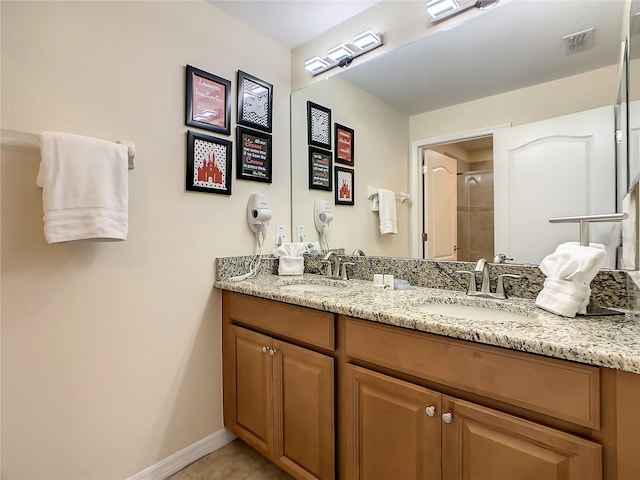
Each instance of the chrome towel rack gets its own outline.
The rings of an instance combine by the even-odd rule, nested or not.
[[[1,128],[1,143],[7,145],[40,148],[40,143],[39,136],[36,134]],[[135,168],[135,146],[132,142],[118,141],[115,143],[121,143],[127,146],[128,150],[128,168],[131,170]]]

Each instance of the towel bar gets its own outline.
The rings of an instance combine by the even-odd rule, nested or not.
[[[398,200],[402,203],[410,199],[410,195],[402,191],[398,194],[397,192],[395,195],[396,200]],[[368,199],[372,199],[377,196],[378,189],[368,186],[367,189],[367,197]]]
[[[548,218],[550,223],[580,223],[580,246],[589,246],[589,223],[594,222],[608,222],[626,220],[628,217],[627,213],[616,213],[614,214],[600,214],[576,216]]]
[[[30,133],[17,131],[3,128],[1,131],[1,142],[2,144],[18,146],[35,147],[39,148],[40,144],[38,135]],[[135,147],[133,143],[128,144],[123,141],[122,143],[128,147],[128,167],[130,170],[135,168],[134,158],[135,160]],[[120,141],[115,143],[121,143]]]

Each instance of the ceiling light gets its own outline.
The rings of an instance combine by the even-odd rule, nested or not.
[[[355,53],[353,50],[343,44],[341,44],[331,49],[327,52],[327,56],[334,61],[337,62],[345,58],[350,57]]]
[[[370,49],[375,46],[378,46],[382,44],[382,40],[380,35],[376,33],[371,30],[368,30],[356,36],[353,40],[353,44],[359,48],[364,50],[366,49]]]
[[[433,20],[435,20],[443,16],[459,9],[460,7],[456,0],[432,0],[427,3],[426,10],[429,17]]]
[[[341,44],[332,48],[327,52],[327,56],[324,58],[316,56],[305,61],[305,69],[315,75],[321,73],[337,66],[344,68],[349,67],[353,61],[353,59],[383,45],[383,40],[382,35],[371,30],[368,30],[354,37],[353,43]]]
[[[426,9],[427,16],[432,23],[436,23],[448,18],[459,14],[473,7],[483,10],[487,9],[497,4],[500,0],[431,0],[427,2]]]
[[[305,61],[304,68],[308,71],[315,74],[321,72],[331,65],[327,61],[317,56]]]

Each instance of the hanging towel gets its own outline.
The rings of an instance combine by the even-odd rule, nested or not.
[[[379,226],[381,234],[397,234],[397,228],[396,205],[395,193],[393,191],[382,189],[378,189],[377,194],[377,204],[374,196],[372,207],[372,211],[379,211]]]
[[[42,188],[44,219],[44,233],[48,244],[83,239],[107,239],[126,240],[128,231],[128,146],[107,141],[71,134],[55,132],[42,132],[40,136],[41,154],[41,161],[36,184]]]
[[[539,269],[547,276],[543,288],[534,302],[537,306],[553,313],[567,317],[574,317],[578,313],[586,313],[586,308],[589,302],[591,290],[590,283],[604,263],[606,258],[606,251],[602,248],[566,244],[560,244],[553,253],[545,257],[540,264]]]

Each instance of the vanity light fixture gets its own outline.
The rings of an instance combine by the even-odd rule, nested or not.
[[[427,16],[432,23],[436,23],[450,17],[458,14],[470,8],[475,7],[484,10],[492,7],[497,4],[499,0],[431,0],[427,2],[426,9]]]
[[[327,56],[332,60],[336,62],[340,62],[344,58],[352,56],[355,52],[343,44],[341,44],[332,48],[327,52]]]
[[[312,58],[305,61],[305,69],[315,75],[325,70],[331,66],[327,61],[323,59],[318,56]]]
[[[371,30],[368,30],[356,36],[353,40],[353,44],[357,47],[362,50],[374,48],[382,44],[382,40],[381,35],[376,33]]]
[[[348,67],[352,63],[353,59],[382,45],[383,41],[382,35],[371,30],[367,30],[353,38],[353,43],[341,44],[329,49],[325,58],[317,56],[309,59],[305,61],[305,69],[314,75],[319,74],[337,66],[344,68]]]
[[[454,0],[432,0],[427,3],[426,10],[427,14],[431,20],[438,20],[442,17],[448,16],[449,15],[460,9],[460,5]]]

